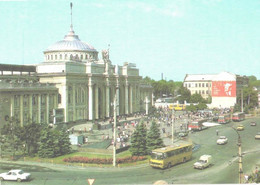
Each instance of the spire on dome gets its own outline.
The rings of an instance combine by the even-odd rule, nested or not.
[[[71,25],[70,28],[72,32],[73,30],[72,17],[72,9],[73,5],[71,1],[70,5],[71,11]]]

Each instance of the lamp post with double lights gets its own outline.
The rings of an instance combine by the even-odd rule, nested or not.
[[[242,143],[240,135],[236,129],[232,127],[232,130],[233,128],[236,132],[238,136],[238,141],[237,146],[238,144],[238,150],[239,164],[238,168],[239,166],[239,184],[242,184],[243,182],[243,176],[242,161],[242,147],[241,149]]]
[[[174,142],[174,132],[175,118],[175,112],[174,107],[173,105],[172,114],[172,145]],[[176,98],[181,96],[182,95],[178,95],[174,97],[173,100]]]
[[[119,88],[120,87],[116,86],[116,89],[115,93],[113,107],[114,105],[114,124],[113,128],[114,126],[113,135],[113,142],[114,140],[113,145],[113,165],[115,168],[116,164],[116,132],[117,116],[117,105],[118,107],[117,102],[117,92]]]

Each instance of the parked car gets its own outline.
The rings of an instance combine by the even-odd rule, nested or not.
[[[222,145],[227,143],[228,142],[228,138],[225,136],[220,136],[218,140],[217,139],[217,144]]]
[[[3,173],[0,174],[0,179],[1,181],[6,180],[11,180],[20,182],[22,181],[29,180],[31,178],[31,174],[29,173],[25,173],[21,170],[19,169],[15,169],[17,170],[10,170],[9,172]]]
[[[252,122],[251,121],[250,126],[256,126],[256,122]]]
[[[255,135],[255,139],[260,139],[260,132],[259,132]]]
[[[244,130],[244,126],[242,125],[238,125],[240,126],[237,126],[236,130],[237,128],[237,131],[241,131]]]
[[[209,166],[210,164],[211,166],[212,160],[211,162],[212,156],[210,155],[202,155],[199,159],[199,161],[198,161],[193,165],[195,169],[203,169]]]

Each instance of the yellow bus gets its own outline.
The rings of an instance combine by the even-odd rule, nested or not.
[[[156,168],[160,168],[162,169],[169,168],[174,165],[180,163],[185,162],[191,159],[192,153],[192,144],[188,143],[190,144],[184,144],[169,146],[166,147],[153,150],[151,154],[151,158],[149,162],[150,166]]]
[[[178,105],[174,105],[173,107],[175,111],[185,110],[186,109],[186,105],[184,104],[176,104]]]

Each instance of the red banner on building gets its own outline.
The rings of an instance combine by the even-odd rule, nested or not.
[[[236,81],[212,81],[212,97],[236,97]]]

